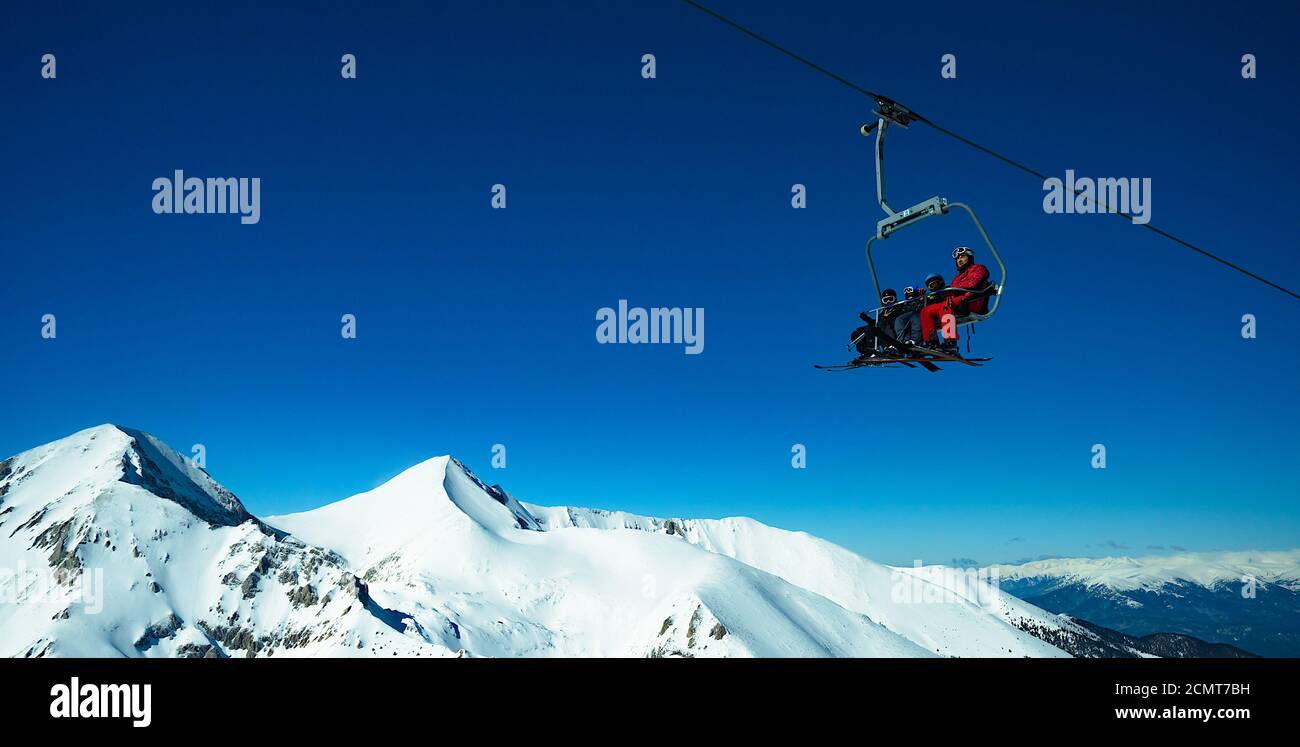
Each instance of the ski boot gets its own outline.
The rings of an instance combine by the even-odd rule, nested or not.
[[[914,342],[914,347],[928,354],[935,355],[942,354],[941,345],[937,339],[935,340]]]
[[[849,364],[854,366],[867,365],[873,363],[875,359],[887,357],[884,350],[876,350],[874,349],[860,354]]]

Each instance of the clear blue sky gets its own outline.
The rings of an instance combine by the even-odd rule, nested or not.
[[[861,247],[876,220],[868,141],[856,134],[870,102],[679,3],[465,3],[136,4],[129,15],[99,3],[8,7],[0,41],[4,115],[0,295],[1,454],[13,453],[105,421],[151,431],[183,452],[205,443],[209,471],[261,515],[301,510],[368,489],[428,456],[450,453],[525,500],[694,517],[744,516],[821,535],[887,563],[1149,552],[1148,547],[1275,548],[1300,545],[1296,301],[1112,217],[1044,214],[1040,183],[923,127],[890,134],[890,190],[896,204],[940,194],[972,203],[1000,244],[1012,274],[1002,313],[976,332],[976,350],[996,359],[982,370],[814,372],[811,363],[844,361],[846,335],[872,294]],[[717,8],[856,81],[894,97],[943,124],[1055,175],[1151,177],[1154,223],[1292,287],[1300,286],[1292,196],[1297,192],[1295,5],[1149,4],[938,3],[918,12],[859,3],[714,1]],[[706,308],[706,352],[688,357],[679,347],[596,345],[594,312],[623,298],[635,305]],[[190,175],[262,177],[261,224],[243,227],[234,216],[155,216],[150,183],[180,168]],[[884,279],[895,288],[950,268],[951,245],[976,240],[954,219],[902,233],[885,247]],[[339,78],[342,53],[358,55],[358,80]],[[1259,79],[1240,78],[1242,53],[1258,55]],[[340,338],[341,314],[357,314],[359,339]],[[1092,443],[1107,445],[1109,469],[1090,469]],[[808,209],[789,208],[793,183],[808,185]],[[508,469],[489,469],[492,444],[507,445]],[[492,184],[508,186],[508,209],[489,208]],[[958,79],[940,79],[942,54],[958,56]],[[43,53],[57,54],[58,79],[40,79]],[[1241,339],[1242,314],[1257,315],[1259,339]],[[57,315],[58,339],[40,339],[40,317]],[[793,443],[807,444],[808,469],[790,468]],[[641,55],[657,55],[658,79],[641,79]]]

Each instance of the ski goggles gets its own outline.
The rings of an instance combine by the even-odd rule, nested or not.
[[[971,248],[964,246],[957,246],[952,253],[952,258],[955,259],[959,256],[964,255],[973,257],[973,251]]]
[[[885,295],[881,297],[881,302],[884,304],[891,304],[897,302],[897,297],[893,295]]]
[[[904,297],[909,298],[919,294],[923,289],[911,286],[909,286],[904,289]]]

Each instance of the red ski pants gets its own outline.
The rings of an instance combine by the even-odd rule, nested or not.
[[[949,302],[945,300],[927,305],[920,311],[923,338],[927,342],[935,342],[937,331],[942,330],[944,325],[944,317],[948,315],[955,315]],[[953,334],[950,339],[945,335],[945,339],[958,340],[959,336],[956,332],[955,318],[952,327]]]

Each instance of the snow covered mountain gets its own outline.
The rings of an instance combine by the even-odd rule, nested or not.
[[[1057,578],[1117,591],[1146,590],[1159,591],[1173,584],[1193,584],[1205,587],[1226,585],[1241,586],[1248,577],[1269,585],[1279,585],[1300,592],[1300,549],[1285,551],[1261,551],[1186,553],[1168,556],[1110,557],[1095,559],[1049,559],[1017,565],[995,565],[1003,579]]]
[[[142,432],[105,424],[0,461],[0,654],[8,656],[211,656],[267,654],[330,655],[382,648],[412,654],[430,647],[407,633],[398,616],[378,607],[338,556],[285,536],[250,515],[235,497],[174,450]]]
[[[1052,559],[1021,564],[996,566],[1003,590],[1050,611],[1072,615],[1121,632],[1144,637],[1156,633],[1179,633],[1207,640],[1225,642],[1263,656],[1300,656],[1300,550],[1261,552],[1183,553],[1171,556],[1111,557],[1096,559]]]
[[[377,489],[303,514],[268,518],[270,522],[308,543],[338,552],[364,578],[378,602],[405,611],[424,634],[444,645],[487,656],[590,655],[925,656],[927,649],[819,595],[721,555],[710,553],[662,534],[589,530],[547,531],[527,509],[500,490],[483,485],[455,460],[440,456],[412,467]]]
[[[455,459],[439,456],[416,465],[374,490],[307,512],[258,520],[237,499],[184,457],[143,432],[105,424],[0,461],[0,656],[985,656],[1146,655],[1128,642],[1035,607],[951,568],[896,569],[877,564],[810,535],[774,529],[748,519],[700,520],[662,519],[578,508],[545,508],[521,503],[497,486],[486,486]]]

